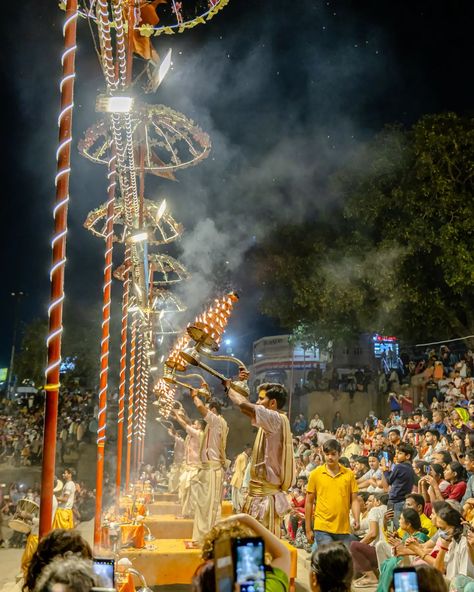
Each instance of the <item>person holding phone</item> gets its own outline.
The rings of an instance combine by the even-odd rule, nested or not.
[[[90,547],[86,540],[82,538],[78,532],[74,530],[55,529],[50,532],[40,540],[36,551],[33,555],[29,564],[22,589],[22,592],[33,592],[37,581],[43,568],[52,562],[55,558],[59,558],[63,559],[65,555],[74,554],[75,560],[82,559],[92,560],[92,552]]]
[[[392,579],[394,569],[398,566],[403,557],[398,554],[398,549],[403,546],[403,542],[413,539],[423,544],[428,540],[427,531],[422,528],[419,514],[413,508],[405,508],[400,515],[400,526],[405,533],[401,539],[397,533],[386,533],[387,542],[392,546],[392,556],[384,560],[380,565],[380,575],[377,588],[377,592],[385,592],[388,588]],[[380,542],[376,547],[377,555],[380,561],[379,549]]]
[[[415,480],[415,475],[412,465],[412,461],[415,451],[411,446],[403,442],[397,446],[395,457],[396,465],[391,471],[383,457],[381,464],[382,474],[382,484],[389,486],[389,495],[388,508],[394,510],[394,522],[395,528],[398,528],[399,517],[404,506],[406,497],[412,491]]]
[[[289,592],[289,576],[291,564],[291,556],[287,546],[276,536],[263,526],[260,522],[250,515],[241,513],[227,518],[217,523],[205,537],[202,549],[202,558],[204,562],[197,569],[193,577],[191,588],[192,592],[216,592],[215,563],[216,559],[215,550],[217,541],[225,535],[232,538],[259,537],[263,540],[265,553],[271,557],[271,563],[265,567],[265,592]]]
[[[410,538],[405,541],[405,546],[409,551],[437,569],[452,583],[452,590],[462,590],[468,585],[474,585],[474,533],[469,528],[465,528],[462,514],[447,504],[437,510],[436,522],[439,528],[439,537],[438,552],[435,558],[416,539]]]
[[[425,564],[414,567],[400,567],[395,569],[393,581],[388,592],[448,592],[448,587],[446,582],[441,573],[433,567]]]
[[[35,585],[34,592],[68,591],[79,591],[84,592],[93,591],[96,587],[105,585],[104,583],[94,570],[92,562],[86,559],[81,559],[77,557],[58,557],[43,569]],[[113,587],[108,587],[109,591],[113,592]]]

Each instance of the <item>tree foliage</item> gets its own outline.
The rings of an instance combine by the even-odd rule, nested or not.
[[[92,388],[96,386],[99,366],[100,340],[100,324],[98,318],[91,318],[86,312],[66,310],[62,343],[62,359],[71,358],[75,363],[75,369],[62,375],[61,381],[63,385],[75,384],[79,381],[81,385]],[[15,362],[15,372],[20,382],[26,379],[32,380],[37,387],[44,385],[44,373],[47,361],[46,337],[48,332],[48,323],[46,319],[36,319],[24,326],[20,350]]]
[[[473,240],[474,120],[449,113],[424,117],[410,129],[387,128],[361,150],[347,168],[338,172],[333,184],[342,198],[341,204],[318,220],[299,225],[288,225],[274,230],[254,254],[255,272],[264,289],[263,310],[289,329],[303,331],[307,339],[323,342],[368,331],[395,333],[410,340],[458,337],[474,333],[474,259]]]

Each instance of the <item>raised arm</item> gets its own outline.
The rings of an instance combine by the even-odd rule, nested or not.
[[[209,411],[207,408],[198,396],[198,391],[197,389],[193,389],[191,390],[191,394],[193,401],[193,402],[198,411],[203,418],[206,417],[206,416]]]
[[[173,409],[173,413],[176,420],[185,430],[187,426],[191,425],[190,422],[186,421],[185,417],[181,414],[179,414],[177,409]]]
[[[239,407],[241,412],[249,417],[253,420],[256,416],[255,405],[250,402],[247,398],[232,389],[230,380],[226,380],[224,384],[226,388],[226,392],[229,397],[234,404]]]

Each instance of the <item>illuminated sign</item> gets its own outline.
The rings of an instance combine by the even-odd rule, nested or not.
[[[8,368],[0,368],[0,382],[2,382],[6,381],[8,373]]]
[[[375,334],[372,338],[374,345],[374,354],[376,358],[383,358],[381,357],[389,358],[391,357],[398,358],[399,354],[399,346],[397,338],[393,336],[386,336]]]

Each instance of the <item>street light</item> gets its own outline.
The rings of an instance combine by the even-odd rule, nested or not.
[[[11,296],[15,299],[14,303],[13,320],[13,332],[11,352],[10,361],[6,383],[6,389],[7,397],[10,392],[12,380],[13,380],[14,362],[16,342],[17,331],[18,327],[18,323],[19,301],[26,294],[22,291],[17,291],[15,292],[11,292]]]

